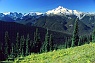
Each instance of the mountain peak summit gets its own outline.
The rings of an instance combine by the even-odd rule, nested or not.
[[[80,15],[84,13],[81,12],[76,10],[72,10],[65,8],[62,6],[58,6],[58,7],[52,10],[47,11],[46,14],[48,15],[52,14],[57,15],[75,15],[80,18]]]
[[[7,15],[11,13],[12,12],[5,12],[2,14]]]
[[[63,9],[63,6],[58,6],[58,9]]]

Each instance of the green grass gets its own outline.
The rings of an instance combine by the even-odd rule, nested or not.
[[[95,43],[89,43],[91,44],[86,44],[81,46],[68,48],[67,49],[63,49],[55,51],[55,50],[51,52],[39,54],[32,54],[28,56],[21,58],[23,59],[18,59],[18,57],[15,61],[15,63],[95,63]]]

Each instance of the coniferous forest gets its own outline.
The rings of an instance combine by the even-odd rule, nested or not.
[[[5,42],[4,43],[0,43],[0,60],[3,60],[8,58],[11,57],[15,58],[20,56],[24,56],[28,55],[32,53],[39,53],[51,51],[54,49],[53,44],[52,34],[49,35],[48,33],[48,29],[45,36],[44,42],[41,42],[40,33],[38,33],[38,29],[36,29],[36,31],[34,33],[34,40],[31,40],[29,34],[27,34],[26,39],[24,35],[20,36],[18,32],[15,39],[15,42],[10,43],[12,42],[10,42],[11,38],[10,39],[8,31],[5,32],[5,39],[4,37]]]
[[[90,42],[94,42],[95,40],[95,31],[93,31],[91,35],[87,35],[86,37],[86,35],[82,36],[79,35],[79,30],[80,32],[78,24],[79,19],[77,18],[75,21],[74,26],[74,30],[72,36],[68,37],[61,38],[64,39],[63,44],[61,45],[57,45],[59,46],[55,45],[55,44],[53,36],[54,34],[51,33],[50,35],[48,28],[46,31],[44,37],[40,37],[42,36],[41,33],[40,34],[38,28],[35,29],[35,32],[33,32],[33,38],[32,40],[30,34],[22,35],[21,36],[19,32],[17,32],[15,36],[16,36],[14,39],[11,39],[10,36],[10,35],[12,33],[7,31],[7,29],[4,33],[4,38],[1,40],[4,40],[4,42],[0,42],[0,60],[7,60],[9,58],[14,58],[18,57],[23,56],[23,57],[31,54],[32,53],[43,53],[55,50],[64,48],[68,48],[78,46],[80,46],[87,43],[88,45]],[[12,41],[10,40],[14,40],[14,42],[10,42]],[[11,37],[15,37],[13,36],[11,36]],[[41,39],[44,38],[43,40]]]

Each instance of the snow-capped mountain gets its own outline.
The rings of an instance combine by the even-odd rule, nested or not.
[[[57,15],[65,15],[63,14],[68,15],[75,15],[81,19],[85,14],[85,13],[75,10],[71,10],[63,7],[61,6],[59,6],[59,7],[52,10],[47,11],[46,14],[48,15],[52,14]]]
[[[0,20],[9,21],[14,21],[18,19],[20,19],[24,16],[23,15],[22,13],[12,12],[6,12],[4,13],[0,13]]]
[[[65,15],[74,15],[78,17],[80,19],[81,19],[86,15],[95,15],[95,14],[91,13],[86,13],[75,10],[71,10],[63,7],[61,6],[58,7],[52,10],[50,10],[44,13],[38,12],[33,12],[25,13],[11,12],[0,13],[0,20],[9,21],[13,21],[22,20],[24,18],[25,20],[25,17],[30,17],[28,18],[33,17],[37,17],[34,19],[41,17],[41,16],[45,16],[58,15],[62,16]]]
[[[12,20],[10,21],[15,21],[19,19],[19,20],[24,19],[22,18],[26,16],[29,17],[33,17],[31,16],[35,17],[34,16],[37,18],[41,17],[39,16],[44,16],[44,13],[36,12],[23,13],[13,12],[6,12],[4,13],[0,13],[0,20],[2,20],[7,21],[8,19],[8,21]],[[6,19],[7,17],[7,20]]]
[[[2,13],[5,15],[15,20],[19,18],[21,19],[23,16],[23,15],[24,14],[15,12],[11,13],[13,12],[10,12],[6,13]]]

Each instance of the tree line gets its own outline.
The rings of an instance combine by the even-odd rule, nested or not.
[[[44,42],[41,42],[40,33],[38,33],[38,29],[36,29],[36,31],[34,33],[34,38],[35,39],[31,40],[29,35],[28,33],[26,39],[24,35],[20,36],[18,32],[15,39],[15,42],[10,43],[12,42],[10,42],[11,38],[10,39],[8,31],[5,32],[5,39],[4,37],[5,42],[4,43],[0,43],[0,60],[7,59],[8,57],[12,57],[16,58],[14,57],[24,56],[28,55],[32,53],[41,53],[51,51],[54,49],[54,45],[53,41],[52,34],[49,34],[48,32],[48,28],[45,35],[45,37]]]

